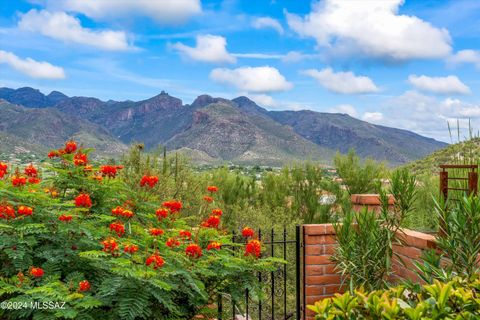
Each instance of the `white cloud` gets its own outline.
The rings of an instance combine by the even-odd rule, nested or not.
[[[419,58],[438,58],[447,56],[451,50],[451,40],[447,30],[437,28],[415,16],[399,15],[398,10],[405,0],[357,1],[331,0],[315,2],[310,13],[304,17],[287,13],[287,21],[290,27],[301,36],[314,38],[320,47],[325,47],[340,51],[346,51],[351,54],[359,52],[367,56],[377,58],[383,58],[391,60],[403,60]]]
[[[446,60],[451,64],[469,64],[467,63],[473,64],[476,68],[480,69],[480,51],[474,50],[461,50],[456,53]]]
[[[336,113],[341,113],[350,115],[352,117],[357,117],[357,112],[354,106],[347,104],[342,104],[330,109],[329,108],[329,112]]]
[[[261,59],[267,59],[265,60],[276,59],[283,59],[284,55],[279,54],[275,54],[255,53],[233,53],[232,55],[239,58]]]
[[[261,18],[257,18],[252,22],[252,26],[257,29],[262,29],[269,28],[273,29],[279,33],[279,34],[283,34],[284,30],[280,23],[275,19],[268,17],[259,17]]]
[[[305,109],[305,105],[303,103],[292,101],[279,101],[275,99],[269,95],[263,94],[254,94],[245,93],[241,94],[246,96],[260,106],[272,110],[300,110]]]
[[[365,112],[362,117],[362,120],[369,122],[378,122],[383,120],[383,114],[379,112]]]
[[[294,86],[284,78],[285,77],[275,68],[267,66],[263,66],[261,67],[242,67],[234,69],[218,68],[211,71],[210,78],[216,82],[232,86],[242,91],[257,93],[264,93],[281,91],[285,91],[290,89]]]
[[[200,35],[196,37],[196,47],[191,47],[187,46],[181,43],[176,43],[171,46],[185,56],[189,58],[194,60],[212,63],[235,63],[237,59],[226,50],[227,42],[225,38],[220,36],[210,35]]]
[[[470,88],[463,83],[457,76],[450,75],[446,77],[430,77],[423,75],[419,76],[413,75],[409,75],[408,81],[415,87],[420,90],[425,91],[442,94],[466,94],[470,93]]]
[[[311,69],[302,71],[302,74],[309,76],[317,80],[320,85],[333,92],[344,94],[359,94],[377,92],[379,90],[373,81],[369,78],[365,76],[357,76],[351,72],[335,72],[330,68],[326,68],[321,70]]]
[[[59,40],[91,46],[106,50],[127,50],[129,47],[125,32],[119,31],[104,30],[100,31],[85,28],[81,26],[80,20],[63,12],[51,12],[44,10],[38,11],[34,9],[22,15],[18,25],[20,29],[33,32],[38,32],[46,36]]]
[[[189,18],[202,12],[201,4],[200,0],[42,0],[50,9],[81,13],[96,20],[110,19],[127,18],[133,15],[146,16],[151,18],[160,23],[173,24],[184,22]]]
[[[65,73],[63,68],[56,66],[44,61],[37,61],[30,58],[23,59],[10,52],[0,50],[0,63],[4,63],[9,65],[16,70],[33,78],[56,79],[65,79]]]

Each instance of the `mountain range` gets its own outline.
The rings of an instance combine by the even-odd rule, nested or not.
[[[279,165],[290,161],[310,159],[329,163],[336,151],[346,152],[353,147],[361,157],[387,161],[392,165],[403,164],[425,156],[447,144],[408,131],[376,125],[354,118],[346,114],[317,112],[305,110],[297,111],[268,111],[246,97],[239,97],[231,100],[203,95],[199,96],[190,104],[184,104],[181,100],[163,92],[149,99],[138,101],[104,101],[91,97],[70,97],[56,90],[46,95],[35,89],[27,87],[18,89],[0,88],[0,153],[7,152],[19,147],[35,152],[60,146],[66,139],[73,138],[97,149],[100,154],[114,156],[126,151],[128,143],[143,142],[148,150],[164,144],[169,150],[179,150],[187,154],[195,161],[206,163],[220,163],[224,161],[243,164]]]

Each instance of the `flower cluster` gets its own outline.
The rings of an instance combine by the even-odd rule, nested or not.
[[[58,220],[65,222],[70,222],[72,220],[72,216],[71,215],[67,215],[63,214],[59,216]]]
[[[5,163],[0,161],[0,179],[4,177],[7,173],[8,169],[8,165]]]
[[[164,231],[162,229],[156,228],[151,228],[150,227],[149,232],[152,236],[159,236],[163,235]]]
[[[189,240],[191,239],[191,235],[192,236],[190,231],[184,230],[180,230],[179,232],[179,236],[184,239]]]
[[[197,244],[193,243],[188,245],[185,250],[186,255],[192,258],[200,258],[202,255],[202,248]]]
[[[74,155],[74,157],[73,161],[75,166],[86,166],[88,163],[88,158],[87,154],[86,154],[79,152],[78,153]]]
[[[208,191],[212,193],[214,193],[218,191],[218,187],[216,186],[209,186],[207,187],[207,191]]]
[[[156,269],[163,266],[165,262],[163,258],[157,253],[154,254],[147,258],[146,263],[147,266],[149,266],[153,263],[154,270],[155,269]]]
[[[245,256],[254,256],[257,258],[259,258],[261,254],[261,244],[259,240],[254,240],[249,240],[246,245],[245,248]]]
[[[202,227],[213,228],[218,229],[220,222],[220,217],[216,215],[210,215],[201,225]]]
[[[34,164],[31,164],[25,168],[24,171],[25,175],[29,177],[34,178],[38,177],[38,170],[32,165]]]
[[[250,238],[254,237],[255,233],[254,230],[248,227],[244,227],[246,228],[243,228],[242,232],[242,236],[245,238]]]
[[[112,231],[116,233],[119,237],[123,236],[123,235],[125,232],[125,226],[123,224],[116,222],[110,224],[110,229],[111,233]]]
[[[56,150],[53,150],[48,153],[48,157],[51,159],[66,154],[73,154],[77,149],[77,145],[75,141],[70,140],[65,143],[65,148]]]
[[[221,243],[220,243],[216,241],[213,241],[209,243],[207,247],[207,250],[220,250],[221,248]]]
[[[75,203],[76,207],[80,207],[89,208],[92,206],[92,202],[89,194],[83,193],[82,193],[75,198]]]
[[[125,253],[128,253],[132,254],[138,251],[138,246],[133,244],[129,245],[125,245],[124,250]]]
[[[170,247],[171,248],[180,246],[180,242],[174,238],[168,238],[168,240],[166,242],[166,246]]]
[[[15,187],[20,187],[26,185],[27,181],[27,178],[16,173],[14,177],[12,177],[12,185]]]
[[[175,213],[179,212],[182,208],[183,206],[181,202],[179,201],[173,200],[169,200],[171,201],[164,201],[162,205],[170,210],[171,213]]]
[[[32,275],[34,277],[39,278],[43,276],[44,274],[44,270],[42,268],[36,267],[31,267],[30,270],[30,275]]]
[[[10,218],[14,219],[15,217],[15,210],[12,206],[8,205],[0,205],[0,219],[6,219]]]
[[[84,280],[79,282],[79,291],[84,292],[90,290],[91,286],[88,280]]]
[[[33,214],[33,208],[26,206],[22,206],[24,205],[20,206],[19,207],[17,211],[19,215],[29,216]]]
[[[123,166],[117,165],[105,165],[100,167],[100,171],[103,177],[115,178],[119,169],[123,169]]]
[[[111,211],[114,216],[118,216],[127,218],[131,218],[134,214],[131,210],[126,209],[120,206],[117,206],[117,207],[111,210]]]
[[[108,239],[103,241],[102,243],[104,252],[109,252],[113,254],[118,250],[118,245],[115,239],[111,238]]]
[[[149,176],[145,175],[141,178],[140,185],[140,186],[145,187],[143,186],[147,186],[151,188],[152,188],[157,184],[159,180],[158,176]]]
[[[163,219],[168,217],[169,211],[168,209],[164,208],[159,208],[161,209],[157,209],[155,213],[159,221],[163,220]]]

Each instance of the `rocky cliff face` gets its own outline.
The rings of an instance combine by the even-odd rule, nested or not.
[[[193,101],[191,105],[183,105],[182,101],[162,91],[159,95],[140,101],[103,101],[90,97],[68,97],[59,92],[53,92],[46,96],[39,91],[31,88],[21,88],[16,90],[8,88],[0,88],[0,99],[31,108],[41,108],[50,107],[61,115],[73,117],[102,129],[108,135],[125,143],[142,142],[149,148],[166,144],[173,149],[188,149],[191,154],[199,154],[203,158],[234,161],[245,163],[282,163],[297,159],[320,159],[325,162],[331,159],[335,151],[346,152],[351,148],[355,149],[360,156],[389,161],[392,164],[401,164],[424,156],[446,144],[403,130],[374,125],[343,114],[322,113],[311,111],[267,111],[246,97],[239,97],[232,100],[202,95]],[[48,125],[60,131],[67,125],[66,118],[58,117],[66,121],[56,122],[50,118]],[[33,113],[23,112],[22,116],[30,121],[36,122]],[[38,127],[38,131],[46,136],[50,135],[45,128]],[[12,128],[0,128],[5,134]],[[21,124],[27,126],[27,121]]]

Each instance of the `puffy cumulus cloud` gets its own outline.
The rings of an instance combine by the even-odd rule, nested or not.
[[[119,31],[104,30],[100,31],[85,28],[81,26],[80,20],[64,12],[51,12],[44,10],[38,11],[34,9],[22,15],[18,24],[19,28],[23,30],[40,33],[48,37],[66,42],[75,43],[94,47],[106,50],[125,50],[129,49],[127,38],[125,32]]]
[[[480,103],[468,102],[449,97],[440,99],[440,98],[420,93],[412,90],[406,92],[402,95],[387,99],[377,108],[379,112],[383,112],[384,117],[381,123],[385,125],[410,130],[429,137],[449,142],[450,140],[447,124],[448,121],[455,126],[458,120],[461,128],[466,135],[467,133],[469,119],[474,129],[480,127]]]
[[[379,112],[365,112],[362,117],[362,120],[369,122],[375,122],[373,123],[379,122],[383,120],[383,114]]]
[[[451,39],[447,30],[437,28],[417,17],[398,14],[399,7],[403,4],[404,0],[349,1],[342,0],[323,0],[315,3],[312,7],[312,11],[304,17],[288,13],[286,14],[288,25],[301,36],[314,38],[320,47],[328,47],[334,50],[350,52],[350,54],[359,52],[366,56],[391,60],[405,60],[419,58],[435,58],[446,57],[451,51]]]
[[[285,79],[285,78],[276,68],[268,66],[263,66],[261,67],[242,67],[234,69],[221,68],[217,68],[211,71],[210,76],[211,79],[216,82],[234,87],[239,90],[242,91],[254,93],[263,93],[283,91],[291,89],[293,85]]]
[[[270,28],[268,29],[273,29],[279,33],[279,34],[283,34],[284,30],[279,21],[270,17],[260,17],[253,20],[252,25],[254,28],[259,29],[265,29]]]
[[[172,45],[173,48],[185,56],[193,60],[212,63],[235,63],[237,59],[226,50],[227,42],[225,38],[220,36],[210,35],[200,35],[196,37],[196,47],[191,47],[187,46],[182,43],[176,43]]]
[[[189,18],[202,12],[201,4],[200,0],[79,0],[42,0],[48,7],[54,10],[58,10],[81,13],[96,20],[125,18],[134,15],[149,17],[162,24],[175,24],[184,22]]]
[[[321,70],[311,69],[300,72],[317,80],[320,85],[333,92],[343,94],[360,94],[378,92],[379,90],[373,81],[369,78],[365,76],[357,76],[351,72],[335,72],[330,68],[326,68]]]
[[[357,117],[357,115],[358,115],[356,110],[355,107],[349,104],[342,104],[330,109],[329,108],[329,112],[336,113],[348,114],[349,115],[352,117]]]
[[[420,90],[425,91],[442,94],[466,94],[470,93],[470,88],[463,83],[457,76],[450,75],[446,77],[430,77],[423,75],[422,76],[410,75],[408,81],[415,87]]]
[[[30,58],[23,59],[10,52],[0,50],[0,63],[3,63],[9,65],[16,70],[33,78],[54,79],[65,79],[65,73],[63,68],[53,65],[47,62],[41,61],[37,61]]]
[[[473,64],[476,68],[480,69],[480,51],[476,50],[472,50],[468,49],[469,50],[463,50],[459,51],[451,56],[447,60],[449,63],[454,65],[461,64]]]

